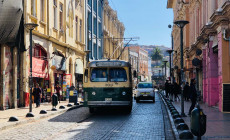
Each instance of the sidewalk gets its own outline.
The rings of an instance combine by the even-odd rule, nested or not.
[[[207,125],[206,132],[202,138],[202,139],[206,140],[208,139],[217,140],[221,139],[230,140],[230,113],[224,113],[220,112],[217,108],[207,106],[206,104],[199,102],[201,109],[203,109],[203,111],[207,116]],[[185,101],[184,104],[184,111],[187,116],[191,103],[191,102]],[[173,104],[179,113],[181,113],[181,102],[177,101],[178,102],[173,102]],[[183,118],[186,124],[190,127],[190,117],[188,116]]]
[[[73,105],[73,103],[70,103],[74,106],[70,107],[67,107],[68,101],[61,101],[61,103],[59,103],[57,107],[56,106],[57,111],[51,111],[52,107],[51,103],[41,103],[40,107],[39,108],[35,108],[36,105],[34,103],[32,108],[32,112],[34,115],[34,117],[28,118],[27,119],[26,115],[29,111],[29,107],[25,107],[0,111],[0,131],[6,129],[19,125],[31,122],[54,115],[60,114],[65,112],[71,109],[77,108],[83,106],[81,105]],[[10,117],[11,117],[13,116],[17,117],[19,121],[14,122],[10,122],[8,121]],[[42,110],[46,110],[47,112],[47,114],[40,114],[41,109]],[[60,109],[58,108],[62,105],[65,106],[65,109]]]

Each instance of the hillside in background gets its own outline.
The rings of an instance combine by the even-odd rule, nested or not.
[[[153,50],[157,47],[161,50],[164,57],[169,56],[169,54],[165,51],[171,48],[169,48],[164,46],[152,45],[146,45],[132,44],[127,45],[130,46],[139,46],[147,51],[148,51],[149,56],[151,56]]]

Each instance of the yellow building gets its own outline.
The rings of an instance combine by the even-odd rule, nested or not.
[[[62,86],[62,93],[64,97],[65,95],[66,87],[73,85],[76,87],[77,85],[82,83],[81,79],[83,72],[83,64],[85,56],[84,50],[85,42],[85,31],[84,33],[85,26],[84,22],[85,20],[84,16],[85,16],[85,0],[24,0],[24,13],[25,23],[35,23],[40,25],[33,30],[33,56],[33,62],[32,60],[33,70],[32,74],[33,80],[33,84],[39,83],[42,88],[44,88],[46,84],[50,88],[52,93],[56,91],[54,87],[58,84]],[[23,73],[24,77],[23,82],[23,92],[29,92],[29,85],[28,81],[29,75],[29,50],[24,53]],[[29,47],[29,34],[28,30],[25,30],[25,44],[27,51]]]
[[[102,57],[106,58],[117,59],[119,56],[123,48],[123,41],[125,28],[123,24],[119,21],[117,16],[117,12],[112,9],[109,5],[109,4],[108,0],[105,0],[104,5],[104,25],[103,29],[104,35],[104,48],[103,46],[104,52],[104,56]],[[124,60],[128,61],[127,57],[125,60],[124,56],[128,56],[128,51],[124,51],[122,54],[122,57],[121,55],[120,60]]]

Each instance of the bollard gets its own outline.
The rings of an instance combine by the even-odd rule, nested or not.
[[[42,110],[41,109],[40,114],[47,114],[47,111],[46,110]]]
[[[183,123],[179,123],[176,128],[179,130],[183,131],[184,130],[189,130],[189,128],[187,124]]]
[[[201,135],[202,136],[205,134],[206,130],[206,116],[203,112],[203,111],[200,107],[198,103],[195,109],[194,108],[191,114],[191,121],[190,125],[191,131],[196,137],[197,135],[198,140],[200,140],[201,139]]]
[[[17,120],[19,119],[15,116],[13,116],[9,118],[9,122],[19,121]]]
[[[175,125],[176,124],[184,123],[184,120],[181,118],[176,118],[174,121]]]

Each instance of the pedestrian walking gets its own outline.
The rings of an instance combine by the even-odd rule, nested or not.
[[[181,92],[180,87],[176,82],[174,82],[173,87],[174,100],[177,101],[177,98],[180,102],[180,97],[179,99],[178,94],[180,94],[180,90]]]
[[[36,104],[36,107],[40,107],[40,102],[42,93],[41,88],[40,88],[38,83],[37,83],[35,88],[33,90],[34,100]]]
[[[170,97],[169,96],[169,84],[168,80],[166,80],[165,85],[166,98]]]
[[[189,89],[189,93],[190,99],[192,103],[190,107],[188,115],[190,116],[191,114],[191,112],[194,108],[196,103],[197,97],[197,92],[195,87],[196,81],[195,79],[191,79],[190,88]]]
[[[61,86],[60,88],[59,84],[57,84],[56,88],[55,88],[57,96],[58,96],[58,100],[60,104],[60,98]]]
[[[189,83],[187,81],[184,87],[183,93],[185,101],[189,101]]]

